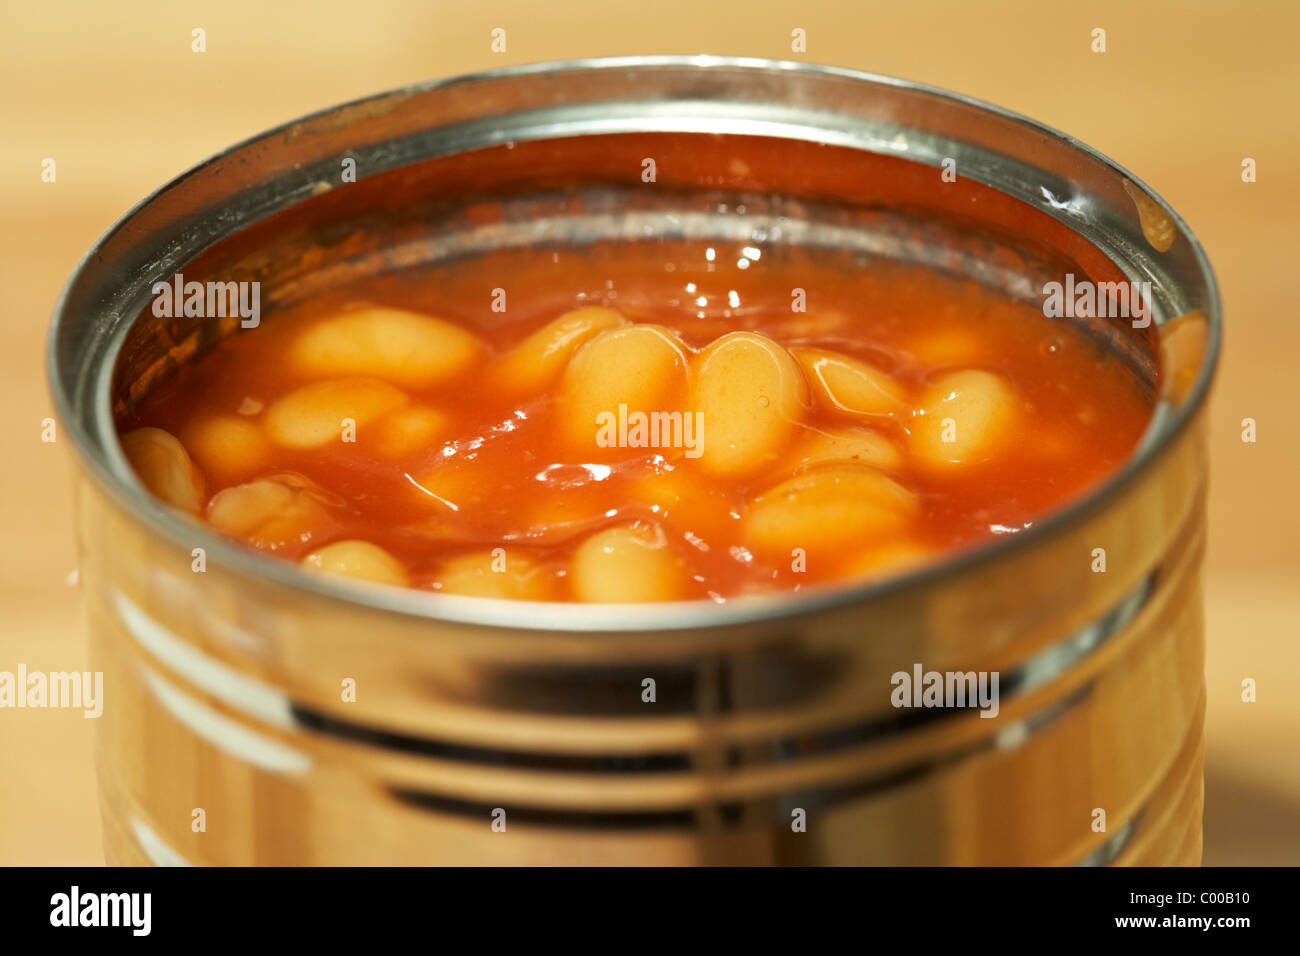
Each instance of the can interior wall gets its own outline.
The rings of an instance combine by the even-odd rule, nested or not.
[[[1191,863],[1199,861],[1204,684],[1199,570],[1204,546],[1205,446],[1203,403],[1218,346],[1220,304],[1203,252],[1175,214],[1123,169],[1049,129],[947,93],[846,71],[754,61],[645,58],[520,68],[397,92],[322,113],[247,142],[191,171],[137,207],[91,251],[64,291],[51,338],[52,390],[83,457],[77,515],[94,656],[108,695],[97,738],[107,857],[117,863]],[[171,278],[260,281],[268,314],[345,282],[497,250],[652,237],[820,246],[930,266],[1030,299],[1066,271],[1098,281],[1151,281],[1154,324],[1084,319],[1082,327],[1162,396],[1147,437],[1126,468],[1087,498],[1024,533],[893,582],[724,607],[691,603],[640,608],[552,606],[351,588],[241,550],[152,505],[128,471],[113,434],[116,417],[239,324],[156,318],[146,308],[151,283]],[[999,715],[890,708],[891,673],[924,669],[1001,673]],[[342,160],[356,161],[357,183],[339,184]],[[657,682],[653,708],[640,699],[645,677]],[[1093,573],[1090,556],[1105,547],[1108,571]],[[643,158],[656,159],[656,182],[642,181]],[[191,571],[195,547],[206,549],[206,572]],[[940,180],[946,159],[955,161],[957,181]]]

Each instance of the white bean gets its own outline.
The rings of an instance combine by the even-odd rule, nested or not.
[[[444,382],[462,373],[480,357],[483,347],[477,338],[468,331],[448,321],[400,309],[380,307],[370,307],[337,315],[311,325],[295,338],[289,349],[290,369],[298,375],[321,378],[349,376],[368,376],[385,379],[406,388],[421,389]]]
[[[554,410],[566,442],[576,453],[592,455],[597,460],[628,453],[604,451],[603,439],[609,430],[602,424],[617,418],[621,404],[629,412],[651,413],[679,408],[686,375],[685,350],[679,339],[670,331],[654,325],[636,325],[599,332],[575,353],[560,382]]]
[[[817,400],[823,407],[854,416],[887,415],[896,414],[906,406],[903,388],[884,372],[854,358],[826,350],[813,348],[797,348],[792,351],[807,374]]]
[[[682,598],[686,576],[680,560],[674,555],[662,530],[647,524],[632,524],[612,527],[593,534],[579,545],[572,558],[571,577],[575,597],[580,601],[592,603],[667,601]]]
[[[492,366],[487,383],[496,390],[521,395],[537,394],[555,382],[561,375],[574,354],[580,347],[602,331],[627,326],[628,322],[616,310],[600,307],[586,307],[567,312],[531,334]]]
[[[254,421],[235,415],[216,415],[193,420],[182,429],[181,436],[206,475],[210,476],[219,488],[244,480],[265,469],[273,456],[273,448],[264,431]]]
[[[264,418],[264,427],[271,440],[285,447],[299,449],[316,448],[344,440],[350,427],[358,432],[379,418],[405,405],[409,401],[405,393],[383,380],[372,378],[349,378],[319,382],[302,387],[278,400],[267,411]]]
[[[1015,393],[1000,376],[981,370],[964,370],[946,374],[925,388],[915,412],[909,442],[912,453],[919,463],[936,468],[975,463],[990,459],[1013,437],[1017,409]]]
[[[857,426],[827,428],[806,433],[797,444],[793,456],[800,464],[811,465],[833,462],[850,462],[870,465],[886,471],[897,471],[903,463],[902,453],[891,441],[879,432],[868,427]]]
[[[868,549],[852,557],[840,570],[841,575],[847,578],[868,578],[872,579],[892,577],[915,569],[933,559],[935,550],[913,541],[903,540]]]
[[[219,532],[244,541],[262,550],[277,551],[298,546],[338,530],[330,509],[340,503],[306,478],[286,472],[225,489],[213,497],[207,508],[207,521]]]
[[[165,430],[146,426],[124,434],[120,439],[123,452],[142,483],[151,493],[173,507],[192,514],[198,514],[204,498],[204,476],[194,464],[185,448],[177,438]]]
[[[438,590],[447,593],[490,598],[540,601],[554,598],[554,578],[531,557],[522,552],[500,548],[489,551],[480,551],[454,557],[444,562],[437,573]]]
[[[783,347],[763,336],[748,332],[735,332],[720,337],[703,350],[693,363],[694,375],[692,404],[703,438],[699,465],[712,474],[732,478],[751,474],[777,458],[793,435],[808,405],[808,387],[800,368]]]
[[[302,566],[323,572],[369,582],[404,587],[408,585],[408,575],[403,564],[381,547],[363,540],[343,540],[328,544],[307,554],[301,561]]]
[[[914,494],[872,467],[854,464],[823,465],[795,476],[755,498],[742,522],[743,535],[751,546],[770,561],[789,562],[794,549],[802,549],[811,561],[837,560],[842,549],[891,539],[902,533],[919,510]]]
[[[450,433],[453,423],[452,417],[446,413],[431,407],[420,405],[413,405],[401,408],[383,417],[359,440],[363,447],[371,448],[386,458],[399,459],[425,451],[435,446]]]

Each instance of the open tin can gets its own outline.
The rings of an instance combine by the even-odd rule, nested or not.
[[[128,213],[87,253],[58,302],[48,355],[53,397],[79,454],[78,525],[95,666],[106,676],[97,752],[108,861],[123,864],[1193,864],[1200,861],[1204,692],[1200,569],[1205,539],[1205,400],[1218,350],[1221,305],[1200,245],[1165,202],[1115,164],[1066,136],[1000,109],[908,82],[804,64],[707,57],[646,57],[525,66],[404,89],[324,111],[242,143],[175,179]],[[725,604],[585,605],[511,602],[352,586],[249,551],[158,505],[135,479],[116,437],[118,418],[178,368],[239,329],[240,319],[156,318],[147,307],[156,281],[259,281],[269,322],[275,311],[360,277],[400,272],[500,250],[627,240],[745,238],[927,265],[1041,304],[1043,283],[1069,273],[1099,282],[1150,282],[1150,322],[1080,320],[1161,396],[1146,435],[1124,467],[1087,495],[1023,532],[883,583]],[[920,664],[939,671],[1000,673],[1000,707],[991,720],[972,710],[904,712],[890,706],[891,675]],[[657,159],[654,186],[642,179],[643,157]],[[641,698],[647,677],[658,688],[653,706]]]

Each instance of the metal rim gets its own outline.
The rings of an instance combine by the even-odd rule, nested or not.
[[[977,564],[998,559],[1066,530],[1138,478],[1199,411],[1209,390],[1221,346],[1222,307],[1215,275],[1199,241],[1178,213],[1141,179],[1090,146],[1051,127],[1004,108],[934,86],[846,68],[760,58],[705,56],[633,56],[530,63],[432,81],[366,96],[299,117],[237,143],[180,173],[131,207],[100,236],[75,267],[56,302],[46,350],[47,374],[57,413],[72,435],[82,462],[110,497],[153,531],[178,545],[204,547],[211,558],[234,572],[334,600],[423,620],[529,631],[602,634],[616,632],[721,627],[773,621],[875,600],[962,572]],[[81,427],[74,412],[70,389],[60,372],[56,344],[61,327],[74,321],[68,299],[87,265],[143,209],[193,175],[254,144],[285,134],[295,127],[343,110],[463,84],[556,71],[593,71],[664,67],[794,72],[823,75],[912,91],[944,99],[1003,119],[1063,143],[1135,185],[1155,200],[1188,243],[1206,285],[1208,334],[1204,356],[1194,384],[1179,407],[1163,419],[1154,416],[1135,451],[1121,467],[1079,499],[1053,512],[1029,529],[966,549],[914,572],[866,585],[825,584],[795,595],[763,596],[721,605],[705,600],[640,604],[595,605],[572,602],[528,602],[467,597],[382,586],[368,587],[305,572],[294,565],[227,541],[202,525],[190,524],[155,502],[131,475],[119,448],[100,448]],[[106,381],[90,398],[107,408]]]

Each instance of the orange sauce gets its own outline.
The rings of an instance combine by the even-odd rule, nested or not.
[[[891,574],[949,551],[1026,529],[1103,479],[1130,455],[1152,413],[1153,391],[1090,338],[1036,309],[969,282],[918,269],[768,246],[644,243],[576,249],[505,252],[418,272],[375,278],[266,318],[258,329],[237,331],[143,401],[122,431],[151,426],[185,439],[205,417],[226,415],[265,430],[268,410],[288,394],[323,377],[295,366],[291,350],[307,331],[363,302],[437,317],[473,333],[482,351],[454,375],[427,385],[393,382],[408,403],[437,417],[436,436],[395,452],[380,415],[317,447],[295,448],[267,441],[251,471],[196,461],[203,476],[201,515],[224,488],[290,472],[318,491],[325,518],[253,545],[295,561],[337,540],[361,540],[380,547],[404,567],[410,587],[461,591],[447,568],[460,555],[502,552],[525,559],[537,586],[520,595],[573,601],[575,551],[594,534],[619,525],[649,529],[675,569],[670,597],[722,601],[751,592],[791,590],[854,577]],[[601,444],[597,420],[575,433],[558,405],[565,367],[538,390],[514,388],[500,370],[514,347],[567,311],[592,305],[615,310],[630,323],[658,325],[680,338],[683,370],[659,391],[655,407],[627,411],[692,414],[704,349],[728,332],[755,331],[795,355],[805,391],[794,420],[759,465],[722,475],[704,466],[720,438],[707,416],[700,423],[698,458],[682,443],[640,447]],[[884,458],[839,462],[885,476],[909,497],[899,521],[866,521],[852,535],[799,537],[799,521],[756,545],[755,505],[791,478],[837,465],[833,460],[804,461],[820,434],[847,431],[879,440]],[[924,459],[918,431],[937,428],[946,406],[921,407],[948,374],[973,370],[992,374],[1005,388],[996,436],[976,453],[946,464]],[[849,411],[826,400],[809,371],[810,348],[860,362],[881,373],[902,398],[889,411]],[[836,505],[809,520],[841,524]],[[766,523],[786,527],[787,513],[777,509]]]

